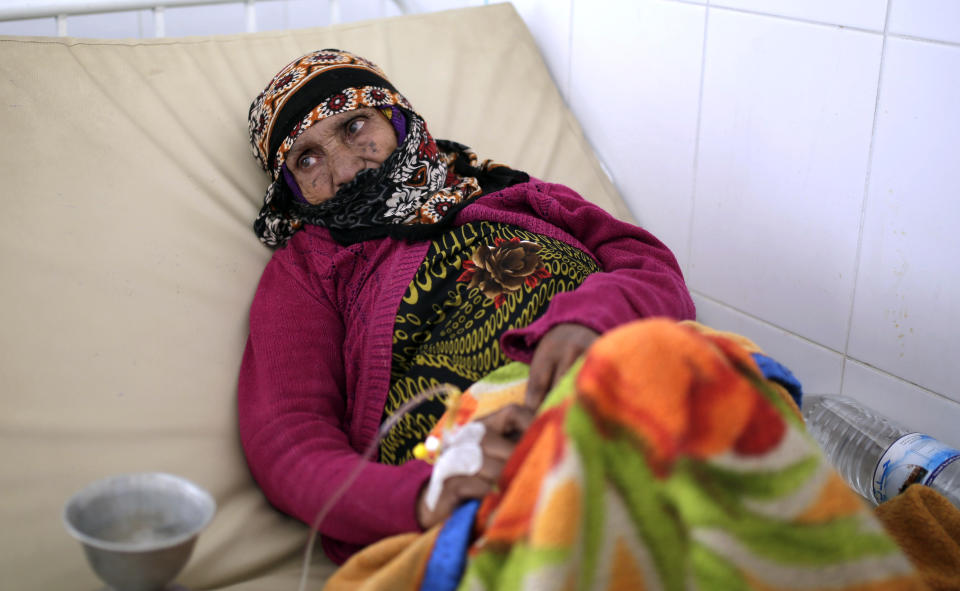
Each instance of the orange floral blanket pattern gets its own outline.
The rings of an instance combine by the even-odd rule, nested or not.
[[[911,565],[865,503],[842,482],[805,429],[794,404],[763,378],[743,342],[690,323],[654,319],[633,323],[604,335],[553,391],[506,466],[497,491],[485,497],[476,518],[474,537],[459,590],[569,589],[758,590],[787,589],[876,590],[925,588]],[[526,367],[513,363],[466,391],[456,422],[475,418],[522,394]],[[422,575],[430,553],[406,554],[410,589],[430,587]]]

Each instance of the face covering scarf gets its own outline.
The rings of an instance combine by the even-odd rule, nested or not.
[[[476,155],[464,145],[452,141],[434,140],[422,119],[403,96],[396,91],[379,68],[367,60],[346,51],[327,49],[310,53],[286,65],[254,101],[249,112],[250,137],[255,157],[273,178],[253,228],[262,242],[272,247],[283,246],[305,223],[328,228],[339,244],[350,244],[388,236],[416,240],[434,237],[449,226],[458,211],[478,197],[530,179],[526,174],[487,160],[480,163]],[[388,117],[398,130],[398,147],[379,168],[362,170],[352,181],[341,187],[331,199],[313,205],[303,200],[285,172],[284,159],[298,137],[312,125],[332,115],[372,106]]]

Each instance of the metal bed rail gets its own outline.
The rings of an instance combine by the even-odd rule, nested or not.
[[[67,16],[142,10],[152,10],[155,37],[165,37],[164,8],[224,4],[243,4],[246,32],[257,32],[257,26],[255,5],[259,2],[274,2],[280,0],[19,0],[17,3],[0,3],[0,21],[8,21],[41,18],[56,18],[57,36],[67,36]],[[341,0],[327,0],[331,25],[341,22]],[[403,15],[411,12],[407,0],[381,0],[382,6],[390,3],[397,7]]]

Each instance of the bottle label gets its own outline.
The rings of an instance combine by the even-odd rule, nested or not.
[[[910,484],[917,483],[931,485],[934,479],[947,465],[960,458],[960,450],[952,448],[927,435],[916,433],[911,433],[901,437],[890,446],[881,458],[875,470],[873,482],[873,493],[877,503],[881,503],[904,491]]]

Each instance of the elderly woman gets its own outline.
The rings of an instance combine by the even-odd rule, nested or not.
[[[464,499],[483,497],[490,489],[543,396],[600,333],[643,317],[692,318],[695,311],[675,258],[667,248],[645,230],[617,220],[567,187],[543,182],[506,166],[479,160],[464,144],[432,139],[423,120],[374,63],[345,51],[328,49],[307,54],[284,67],[253,102],[248,116],[254,155],[272,179],[253,229],[264,243],[276,249],[261,278],[250,313],[250,332],[239,380],[239,424],[243,446],[254,477],[274,506],[310,524],[329,500],[332,509],[319,528],[327,554],[339,563],[366,544],[401,532],[418,531],[442,520]],[[531,364],[526,407],[511,406],[485,419],[481,471],[446,479],[437,505],[428,508],[422,497],[433,467],[411,455],[446,408],[440,395],[403,415],[378,444],[377,462],[362,457],[383,424],[416,394],[446,383],[464,389],[511,359]],[[358,478],[341,498],[330,500],[335,489],[362,464]]]

